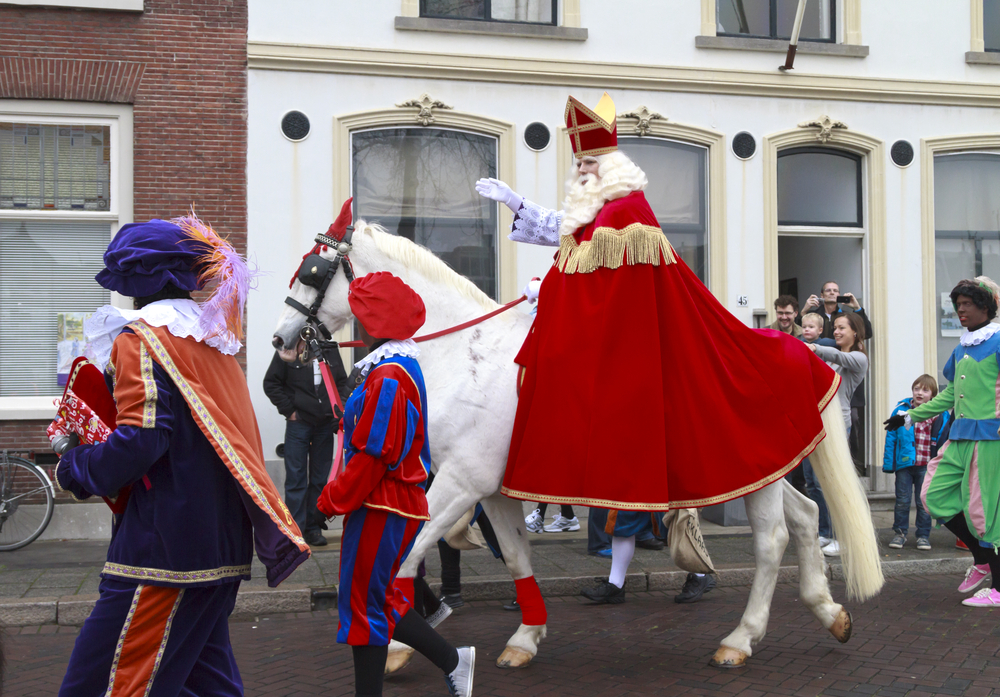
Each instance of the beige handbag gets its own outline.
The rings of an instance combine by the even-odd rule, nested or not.
[[[672,560],[676,566],[683,570],[696,573],[713,574],[717,573],[714,567],[702,537],[697,509],[674,509],[667,512],[663,517],[663,524],[668,527],[668,543]]]
[[[472,550],[484,548],[485,544],[479,540],[475,530],[471,528],[470,523],[474,514],[474,508],[466,512],[451,528],[444,536],[445,542],[454,549],[459,550]]]

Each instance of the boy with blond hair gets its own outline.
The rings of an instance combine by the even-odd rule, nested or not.
[[[951,415],[947,412],[930,419],[888,432],[886,438],[882,471],[895,473],[896,484],[895,493],[896,497],[893,529],[894,536],[888,547],[900,550],[905,544],[908,527],[911,499],[916,502],[916,545],[918,550],[927,551],[931,549],[929,538],[932,520],[930,515],[923,507],[920,498],[928,463],[936,456],[941,445],[947,440],[951,425]],[[934,377],[928,374],[922,374],[911,385],[912,397],[901,400],[893,410],[892,415],[912,409],[928,402],[938,394],[938,386]]]

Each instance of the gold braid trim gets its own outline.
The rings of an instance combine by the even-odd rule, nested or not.
[[[662,257],[669,264],[676,263],[676,256],[668,240],[659,227],[634,223],[620,230],[609,227],[600,227],[595,230],[591,239],[578,244],[572,235],[563,235],[555,264],[564,274],[581,273],[590,273],[599,268],[616,269],[623,265],[650,264],[658,266]]]

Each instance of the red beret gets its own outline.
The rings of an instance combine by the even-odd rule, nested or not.
[[[425,322],[425,306],[420,296],[401,280],[388,272],[375,272],[354,280],[349,287],[349,303],[353,313],[360,323],[372,337],[380,339],[395,339],[399,340],[411,338]]]

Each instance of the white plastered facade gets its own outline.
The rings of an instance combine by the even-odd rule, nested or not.
[[[932,182],[927,182],[928,150],[921,158],[921,143],[929,140],[934,153],[962,147],[962,134],[1000,134],[1000,66],[966,63],[965,53],[975,48],[975,2],[913,0],[905,13],[874,0],[837,0],[839,42],[870,47],[867,57],[798,54],[794,72],[778,73],[783,55],[767,51],[697,49],[695,37],[707,34],[706,8],[715,0],[638,1],[630,14],[614,3],[560,2],[560,22],[588,30],[586,41],[396,30],[394,17],[415,15],[416,1],[376,0],[360,5],[303,0],[295,12],[263,0],[249,0],[249,251],[268,274],[249,303],[248,375],[267,454],[283,439],[283,421],[262,393],[261,382],[272,353],[269,342],[291,275],[316,233],[328,228],[348,190],[344,121],[376,113],[381,124],[398,112],[398,125],[416,126],[416,109],[394,106],[425,94],[454,108],[471,130],[498,134],[500,178],[512,182],[520,194],[545,206],[558,207],[562,198],[565,143],[535,153],[522,142],[525,125],[541,120],[558,139],[567,94],[593,105],[607,89],[621,113],[643,106],[666,117],[666,126],[649,133],[684,140],[685,127],[709,148],[711,288],[731,312],[750,325],[754,308],[770,309],[778,285],[773,156],[782,148],[818,141],[818,130],[797,125],[827,116],[848,126],[825,144],[862,154],[865,207],[864,292],[877,337],[870,423],[878,423],[934,360],[927,353],[925,306],[933,307],[933,263],[926,239]],[[508,300],[532,277],[545,273],[553,250],[519,245],[501,254],[501,300]],[[281,136],[279,121],[291,109],[309,116],[313,128],[306,139],[294,144]],[[892,481],[881,475],[881,429],[869,451],[874,490],[888,491]],[[732,137],[743,130],[755,136],[757,152],[740,161],[731,151]],[[888,157],[896,140],[907,140],[916,152],[912,164],[900,169]],[[440,110],[443,124],[452,112]]]

